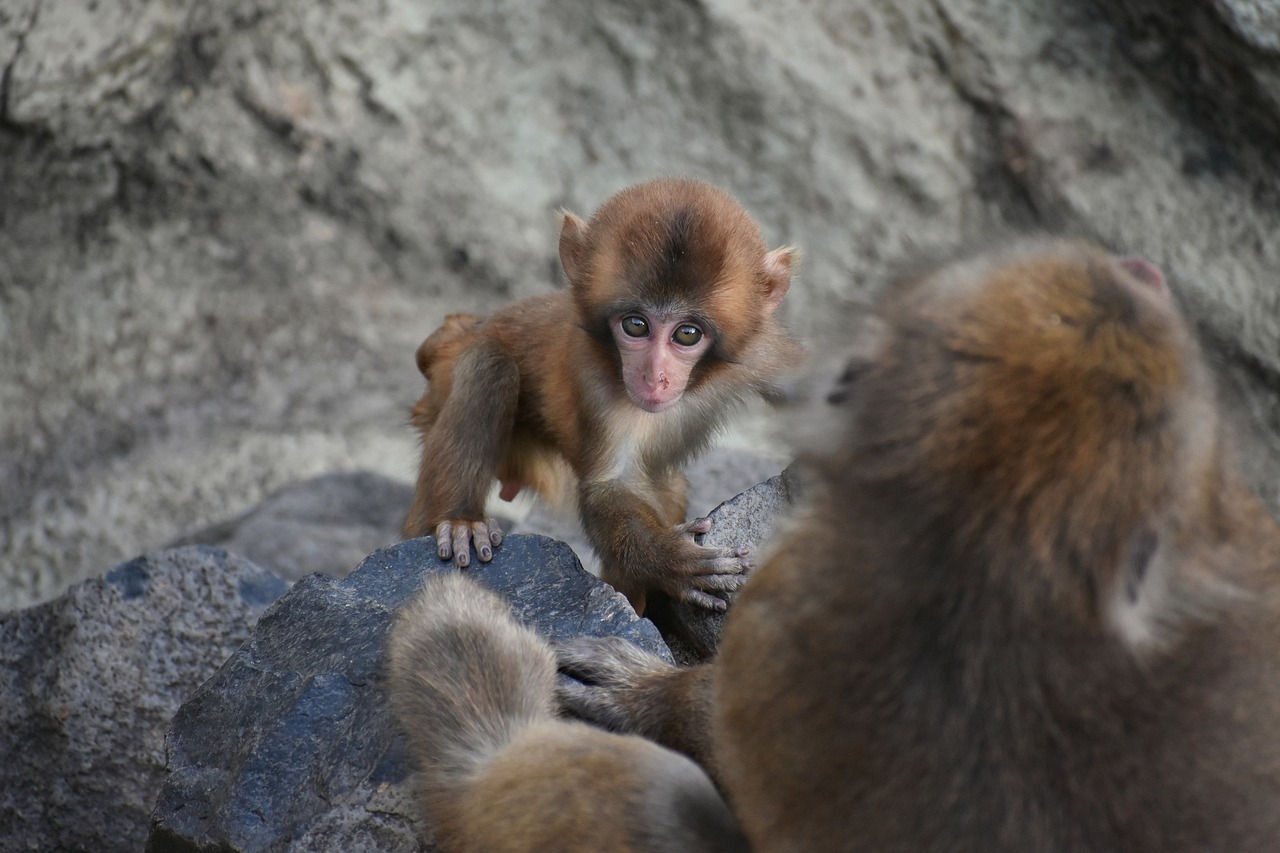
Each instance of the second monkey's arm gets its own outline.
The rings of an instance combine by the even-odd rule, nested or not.
[[[616,732],[640,735],[691,757],[716,778],[711,725],[713,708],[714,664],[704,664],[686,668],[676,667],[618,637],[578,637],[559,644],[556,649],[561,673],[570,677],[560,679],[557,693],[563,709],[574,716]]]
[[[673,599],[720,611],[727,609],[726,601],[710,593],[737,591],[746,581],[745,573],[751,566],[746,548],[708,547],[695,543],[694,536],[709,531],[711,522],[705,518],[673,525],[664,522],[663,516],[623,480],[583,482],[579,492],[580,510],[583,526],[602,562],[602,578],[626,595],[638,613],[643,613],[650,594],[657,592]]]

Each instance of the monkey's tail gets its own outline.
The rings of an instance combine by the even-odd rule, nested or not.
[[[527,726],[553,718],[556,663],[553,651],[539,635],[516,622],[503,598],[457,572],[433,576],[397,616],[387,645],[391,707],[408,735],[411,751],[425,773],[427,790],[448,791],[461,784]]]

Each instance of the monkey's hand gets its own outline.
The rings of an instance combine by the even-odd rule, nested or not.
[[[557,693],[562,709],[568,714],[615,731],[632,733],[640,731],[635,709],[632,704],[635,689],[648,678],[675,670],[672,665],[619,637],[588,637],[582,636],[557,643],[556,648],[560,672],[569,677],[558,680]]]
[[[564,712],[617,732],[638,734],[692,757],[715,776],[711,738],[714,674],[711,664],[678,668],[618,637],[601,638],[579,637],[558,644],[557,652],[561,674],[556,692]]]
[[[492,549],[500,545],[503,538],[502,531],[494,518],[486,518],[481,520],[461,519],[447,519],[438,523],[435,530],[440,560],[454,559],[458,568],[465,568],[470,565],[472,542],[480,562],[489,562],[493,555]]]
[[[752,568],[749,549],[745,547],[728,548],[701,545],[694,538],[710,531],[711,519],[704,517],[672,527],[664,539],[664,555],[653,568],[652,585],[673,599],[716,611],[725,611],[729,605],[724,599],[710,593],[735,593],[745,584],[748,572]]]

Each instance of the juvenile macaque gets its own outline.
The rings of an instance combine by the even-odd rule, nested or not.
[[[569,708],[616,728],[657,737],[700,758],[721,784],[755,851],[1127,851],[1280,851],[1280,530],[1239,478],[1204,363],[1157,267],[1078,241],[1031,241],[957,261],[901,280],[884,294],[860,352],[824,396],[825,437],[808,454],[807,504],[734,605],[716,662],[682,672],[640,654],[577,643],[562,654],[565,669],[597,684],[564,691]]]
[[[448,853],[597,853],[601,851],[633,851],[637,853],[745,853],[747,847],[737,823],[705,773],[685,757],[640,737],[607,733],[584,723],[555,718],[556,657],[544,640],[514,620],[502,598],[461,574],[433,576],[396,618],[388,648],[390,698],[393,710],[409,736],[409,747],[422,772],[418,793],[440,848]]]
[[[722,611],[726,605],[716,594],[738,590],[750,561],[745,548],[706,548],[693,540],[710,527],[706,518],[685,522],[687,483],[679,468],[689,456],[703,449],[727,413],[750,393],[769,395],[776,379],[802,361],[802,352],[774,317],[790,283],[792,249],[767,251],[757,226],[735,201],[710,185],[690,180],[658,180],[631,187],[610,198],[588,223],[566,213],[558,247],[570,290],[527,299],[484,318],[454,314],[420,346],[416,360],[430,387],[412,411],[424,448],[414,504],[405,523],[406,536],[437,535],[440,557],[468,566],[473,542],[480,561],[489,561],[503,534],[483,509],[494,476],[501,481],[500,497],[510,500],[527,487],[553,499],[574,482],[582,524],[601,560],[603,578],[627,595],[639,613],[652,593]]]

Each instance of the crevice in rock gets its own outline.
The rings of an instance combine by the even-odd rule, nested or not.
[[[17,37],[13,55],[10,60],[0,71],[0,128],[13,131],[22,131],[22,127],[11,119],[11,83],[13,70],[23,54],[26,44],[26,39],[37,23],[41,9],[42,0],[36,0],[32,7],[31,14],[26,24],[20,31]]]
[[[1266,164],[1272,171],[1280,170],[1280,105],[1275,101],[1279,95],[1268,92],[1249,68],[1266,67],[1280,75],[1280,60],[1245,42],[1207,3],[1193,2],[1164,3],[1145,0],[1089,0],[1118,31],[1120,49],[1158,94],[1169,110],[1216,140],[1229,140],[1231,145]],[[1186,173],[1193,178],[1198,170],[1220,171],[1228,167],[1223,145],[1218,150],[1187,158]]]

